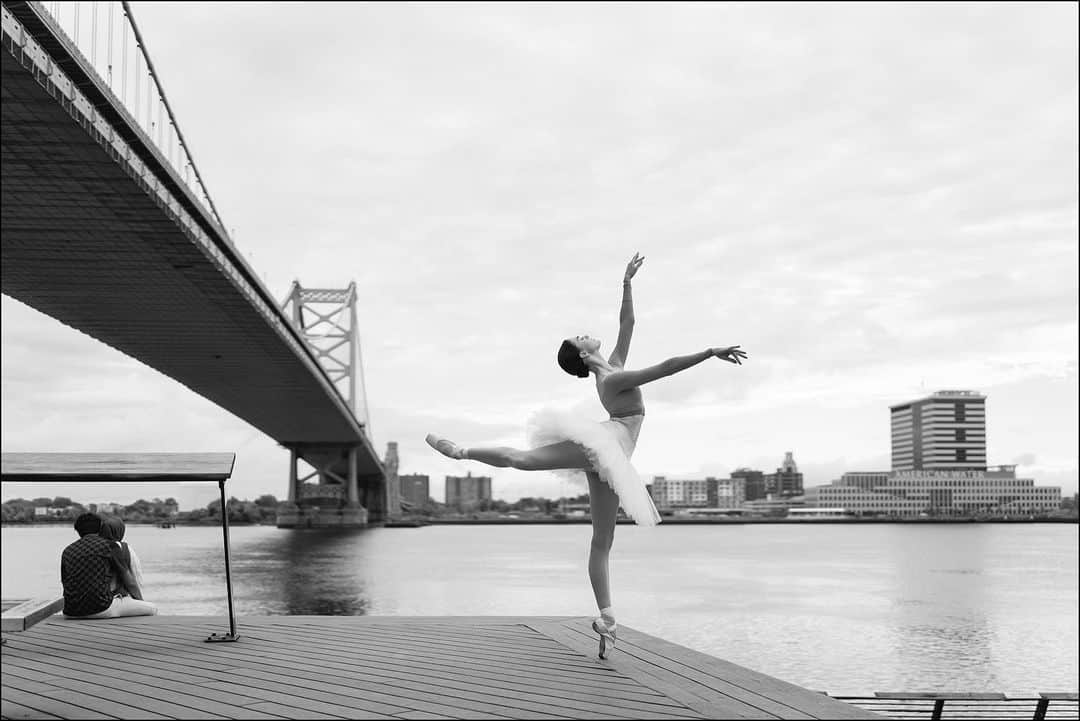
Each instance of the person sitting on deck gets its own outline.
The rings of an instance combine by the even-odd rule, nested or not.
[[[81,538],[64,548],[61,559],[61,579],[64,591],[64,617],[76,619],[94,619],[157,614],[156,605],[142,600],[141,591],[128,567],[124,565],[122,551],[115,543],[100,536],[101,518],[95,514],[86,513],[79,516],[74,525]],[[131,596],[115,596],[112,586],[116,578],[131,592]]]
[[[106,516],[101,519],[101,527],[99,533],[101,537],[114,543],[121,551],[121,561],[131,573],[141,597],[141,593],[144,583],[139,559],[133,548],[127,543],[123,541],[126,529],[125,523],[121,518],[114,516]],[[114,577],[111,587],[115,596],[133,596],[132,590],[123,585],[119,577]]]

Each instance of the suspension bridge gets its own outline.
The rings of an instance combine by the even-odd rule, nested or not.
[[[286,499],[278,514],[279,526],[361,525],[385,520],[399,509],[398,493],[370,439],[356,321],[356,288],[305,288],[295,281],[283,303],[276,300],[236,248],[202,178],[127,2],[12,2],[2,1],[2,223],[0,277],[5,294],[156,369],[267,434],[290,452]]]

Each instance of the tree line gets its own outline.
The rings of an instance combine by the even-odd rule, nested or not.
[[[129,504],[119,504],[114,514],[128,523],[221,523],[221,499],[214,499],[204,507],[177,512],[178,504],[174,498],[156,498],[149,500],[141,499]],[[81,514],[90,511],[91,507],[110,506],[115,504],[92,504],[77,502],[68,497],[40,498],[33,499],[15,498],[0,504],[0,520],[4,523],[70,523]],[[265,494],[252,501],[231,497],[228,502],[228,516],[230,523],[275,523],[278,501],[274,495]],[[35,508],[56,509],[47,515],[38,515]]]
[[[171,498],[140,499],[130,504],[120,505],[112,515],[118,516],[128,523],[220,524],[221,520],[221,501],[217,498],[203,507],[177,512],[177,501]],[[18,498],[5,501],[0,507],[0,521],[5,524],[34,523],[71,523],[78,515],[90,511],[92,506],[114,505],[79,503],[69,497],[57,497],[28,499]],[[525,497],[513,502],[494,499],[486,499],[461,510],[429,499],[422,507],[409,509],[410,514],[427,517],[437,517],[465,512],[529,513],[554,514],[560,510],[562,503],[588,503],[588,494],[572,498],[552,499],[541,497]],[[230,523],[275,523],[279,502],[275,495],[265,494],[253,500],[230,498],[228,502],[228,518]],[[39,516],[34,509],[42,507],[55,509],[54,513]]]
[[[512,513],[539,513],[549,515],[559,512],[563,503],[588,503],[589,498],[587,493],[579,496],[570,498],[550,499],[543,497],[524,497],[512,502],[496,499],[485,499],[475,503],[467,504],[460,509],[430,499],[423,506],[410,509],[412,514],[427,517],[440,517],[446,515],[452,515],[462,512],[470,513],[483,512]]]

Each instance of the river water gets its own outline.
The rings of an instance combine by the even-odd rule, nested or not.
[[[879,690],[1076,691],[1078,671],[1078,526],[1074,524],[836,525],[618,526],[612,561],[613,598],[620,623],[813,689],[836,693]],[[312,614],[381,615],[596,615],[585,567],[590,529],[585,525],[447,526],[347,531],[284,530],[266,526],[231,528],[235,604],[237,615]],[[163,614],[225,615],[227,609],[220,528],[130,526],[126,537],[142,558],[147,598],[156,602]],[[2,529],[2,597],[19,598],[60,593],[58,561],[61,550],[76,537],[70,526],[7,526]]]

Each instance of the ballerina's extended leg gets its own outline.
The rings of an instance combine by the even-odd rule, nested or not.
[[[593,621],[592,627],[600,636],[599,658],[606,658],[609,650],[615,646],[617,625],[611,603],[608,567],[609,555],[613,540],[619,504],[618,495],[592,469],[592,465],[579,444],[571,441],[564,441],[530,450],[524,450],[508,447],[482,447],[466,448],[431,433],[426,439],[427,443],[443,455],[460,460],[473,460],[497,467],[510,467],[520,470],[541,470],[574,469],[585,470],[588,477],[593,531],[589,557],[589,575],[601,616]]]
[[[472,460],[496,467],[509,467],[520,470],[534,471],[541,470],[572,469],[586,470],[591,468],[591,464],[579,445],[571,441],[564,441],[528,450],[502,446],[498,447],[478,447],[466,448],[446,439],[430,433],[426,438],[426,442],[437,451],[446,456],[458,460]]]

